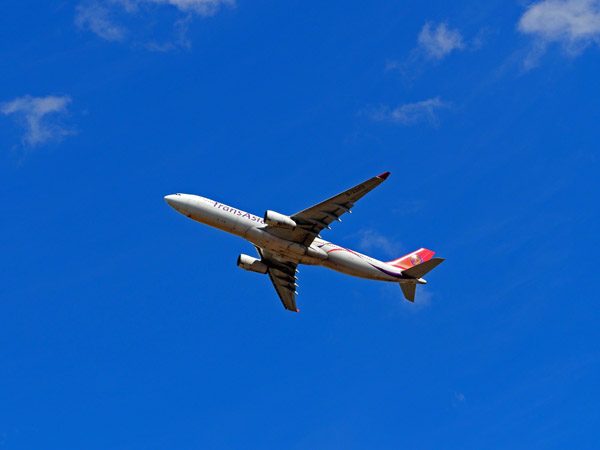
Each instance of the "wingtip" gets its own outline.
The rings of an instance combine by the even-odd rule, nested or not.
[[[383,180],[385,180],[389,177],[390,173],[391,172],[387,171],[377,176],[377,178],[379,178]]]

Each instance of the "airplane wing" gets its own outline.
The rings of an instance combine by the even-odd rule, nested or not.
[[[277,258],[269,252],[256,247],[262,259],[269,267],[268,274],[279,297],[285,309],[295,312],[299,312],[296,303],[297,289],[297,264],[290,261],[287,261]]]
[[[330,224],[335,221],[340,221],[340,216],[347,212],[349,212],[357,201],[384,181],[389,176],[390,172],[385,172],[353,187],[316,205],[310,207],[295,214],[290,217],[297,223],[297,227],[292,230],[269,226],[266,228],[269,232],[281,238],[309,246],[315,238],[324,229],[330,229]]]

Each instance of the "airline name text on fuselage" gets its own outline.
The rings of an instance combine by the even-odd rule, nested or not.
[[[254,222],[263,224],[265,223],[263,219],[259,217],[244,211],[225,205],[215,201],[213,206],[224,211],[240,217],[246,218]]]

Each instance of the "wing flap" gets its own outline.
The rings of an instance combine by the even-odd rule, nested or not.
[[[297,264],[290,261],[285,261],[278,258],[266,251],[257,247],[258,252],[263,260],[269,267],[267,272],[272,283],[279,297],[281,302],[285,309],[294,312],[299,312],[296,302],[297,292]]]

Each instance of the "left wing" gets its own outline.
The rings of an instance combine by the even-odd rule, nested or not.
[[[335,221],[340,221],[340,216],[347,212],[349,212],[357,201],[384,181],[389,176],[390,172],[385,172],[353,187],[318,204],[290,216],[296,223],[297,227],[293,229],[286,229],[270,226],[267,227],[267,231],[281,238],[306,245],[310,245],[323,229],[330,229],[329,225]]]
[[[279,297],[285,309],[295,312],[299,312],[296,303],[297,289],[297,264],[293,262],[280,259],[276,257],[269,252],[256,247],[262,259],[269,267],[268,274]]]

